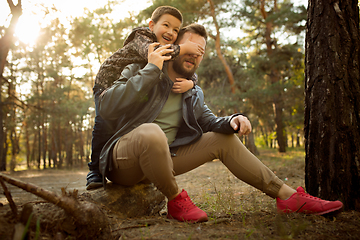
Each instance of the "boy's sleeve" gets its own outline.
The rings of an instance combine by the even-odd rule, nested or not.
[[[191,78],[192,82],[193,80],[194,86],[193,88],[195,88],[195,86],[196,86],[198,81],[198,77],[196,73],[194,73],[194,74]]]
[[[150,30],[146,28],[142,28],[137,30],[135,34],[133,39],[129,42],[127,47],[138,54],[140,58],[147,62],[148,60],[148,51],[149,45],[157,41],[155,34],[150,31]]]
[[[168,54],[169,56],[170,54],[171,58],[170,60],[174,60],[175,58],[179,56],[180,52],[180,47],[181,46],[172,44],[170,48],[174,50],[174,51]]]
[[[118,80],[125,66],[129,64],[136,63],[147,63],[147,53],[148,45],[154,41],[154,37],[156,38],[154,34],[144,28],[135,28],[131,33],[126,39],[123,47],[119,49],[104,61],[99,70],[96,77],[95,82],[102,89],[110,87],[114,81]],[[147,45],[146,50],[144,46],[144,45]]]
[[[128,39],[125,41],[125,45],[129,44],[134,51],[138,52],[139,55],[144,61],[148,61],[148,51],[149,45],[155,42],[157,42],[157,39],[154,33],[152,32],[147,28],[137,28],[135,33],[132,38]],[[168,55],[172,57],[171,60],[175,59],[180,53],[180,46],[178,45],[173,44],[169,47],[174,50],[174,51],[168,54]],[[156,46],[155,51],[156,49],[161,46]]]

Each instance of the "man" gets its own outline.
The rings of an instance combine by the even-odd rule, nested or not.
[[[165,55],[170,51],[166,45],[155,50],[153,44],[149,48],[148,64],[130,64],[124,70],[119,80],[115,82],[113,86],[104,91],[100,98],[100,114],[112,128],[114,133],[101,152],[100,161],[100,170],[102,174],[115,183],[128,186],[144,181],[151,181],[168,199],[168,218],[172,218],[182,221],[197,222],[208,221],[206,213],[194,205],[185,191],[178,188],[175,176],[189,171],[201,165],[214,159],[219,159],[238,178],[259,189],[271,197],[276,198],[278,210],[282,212],[302,212],[318,214],[324,214],[342,209],[342,203],[338,201],[326,201],[310,196],[300,187],[296,191],[285,184],[259,160],[249,152],[234,133],[238,132],[239,136],[249,134],[251,130],[251,124],[245,116],[239,114],[226,117],[216,117],[204,103],[204,94],[199,86],[182,94],[177,94],[170,91],[177,78],[191,78],[200,64],[203,56],[193,55],[179,56],[176,60],[163,64],[169,57]],[[207,33],[203,26],[196,24],[191,24],[182,30],[178,38],[180,44],[191,35],[191,39],[205,49],[206,45]]]
[[[173,45],[177,38],[180,29],[182,25],[183,18],[181,12],[177,9],[171,6],[159,6],[153,12],[149,23],[149,27],[140,27],[133,29],[125,41],[124,46],[118,50],[103,62],[95,78],[95,84],[93,88],[95,107],[95,121],[92,134],[93,136],[92,141],[91,162],[87,163],[90,171],[87,176],[86,190],[102,187],[102,177],[99,171],[99,158],[101,150],[105,144],[112,135],[101,117],[98,113],[98,102],[99,96],[103,90],[112,85],[115,80],[119,79],[121,73],[124,67],[132,63],[147,63],[148,51],[149,45],[154,42],[158,42],[162,45],[172,44],[169,48],[174,49],[170,54],[173,58],[186,53],[199,54],[203,54],[204,49],[200,49],[198,45],[194,44],[190,39],[181,45]],[[183,79],[174,84],[172,91],[179,93],[183,93],[192,88],[196,82],[196,78],[191,80]]]

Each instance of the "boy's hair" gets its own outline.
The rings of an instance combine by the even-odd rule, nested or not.
[[[154,10],[152,14],[151,19],[153,22],[157,23],[160,18],[165,14],[169,14],[175,17],[181,21],[182,24],[183,20],[183,17],[180,11],[174,7],[170,6],[160,6]]]
[[[207,43],[207,41],[208,35],[206,30],[204,26],[201,25],[196,23],[193,23],[189,25],[182,28],[179,33],[178,36],[177,41],[175,42],[179,42],[182,38],[185,33],[188,32],[194,33],[199,35],[203,37]]]

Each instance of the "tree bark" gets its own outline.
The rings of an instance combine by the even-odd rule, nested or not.
[[[340,199],[344,204],[345,209],[351,209],[360,210],[360,117],[360,63],[359,13],[358,0],[310,0],[308,7],[305,62],[305,126],[304,130],[306,155],[305,180],[307,191],[312,195],[331,200]]]
[[[257,148],[255,144],[255,139],[254,134],[255,133],[251,132],[250,133],[248,136],[248,142],[246,147],[248,148],[250,152],[257,156],[261,155],[260,154],[260,153]]]

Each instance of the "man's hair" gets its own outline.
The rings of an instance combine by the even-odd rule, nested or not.
[[[180,11],[174,7],[170,6],[160,6],[154,10],[152,14],[151,19],[153,22],[157,23],[160,18],[165,14],[169,14],[180,20],[182,24],[183,18],[183,17]]]
[[[208,35],[206,29],[202,25],[195,23],[193,23],[189,25],[182,28],[179,33],[178,36],[177,41],[175,42],[179,42],[182,38],[185,33],[188,32],[194,33],[199,35],[203,37],[207,43],[207,39]]]

